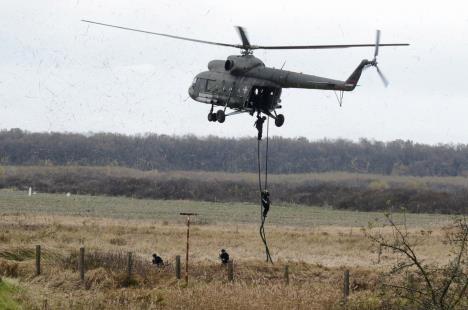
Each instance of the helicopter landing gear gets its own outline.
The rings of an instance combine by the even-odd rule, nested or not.
[[[207,117],[209,122],[216,122],[217,120],[217,114],[215,113],[213,113],[214,106],[212,105]]]
[[[284,121],[285,119],[283,114],[278,114],[275,119],[275,124],[277,127],[281,127],[284,123]]]
[[[219,121],[217,122],[222,123],[225,121],[226,115],[224,111],[222,110],[218,110],[215,114],[213,111],[213,105],[209,113],[208,114],[207,118],[209,122],[214,122]]]
[[[215,115],[216,119],[219,123],[223,123],[225,120],[225,112],[222,110],[218,110],[216,114]]]
[[[208,117],[207,117],[209,122],[215,122],[217,120],[216,113],[210,113],[212,112],[208,113]]]

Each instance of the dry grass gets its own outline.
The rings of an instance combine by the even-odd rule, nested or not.
[[[382,253],[382,264],[376,265],[377,254],[359,227],[378,217],[377,213],[372,214],[297,206],[283,206],[272,210],[271,221],[274,225],[267,224],[267,235],[275,262],[273,266],[263,262],[264,256],[256,222],[257,206],[241,204],[211,204],[194,202],[138,201],[123,198],[77,197],[71,202],[63,195],[43,195],[28,197],[23,193],[0,191],[0,268],[5,275],[17,277],[22,288],[18,294],[25,308],[42,309],[45,303],[52,309],[340,309],[342,275],[345,268],[351,269],[352,296],[349,309],[379,309],[383,306],[377,296],[378,273],[396,260],[392,253]],[[431,233],[416,249],[428,262],[441,263],[446,261],[447,246],[442,243],[443,233],[441,229],[449,218],[435,215],[409,215],[410,230],[414,232],[431,229]],[[177,211],[194,210],[209,212],[208,221],[197,219],[191,229],[191,279],[188,288],[174,278],[174,256],[184,254],[186,228]],[[235,262],[235,283],[227,283],[226,269],[219,265],[217,258],[220,248],[226,248]],[[77,251],[82,244],[86,249],[87,272],[84,283],[80,283],[77,268]],[[43,251],[43,275],[34,277],[34,246],[41,243]],[[127,251],[133,252],[136,260],[134,276],[129,283],[125,273]],[[149,263],[153,252],[159,253],[168,264],[165,268],[156,269]],[[285,286],[283,278],[284,264],[290,265],[290,286]],[[146,216],[127,216],[132,211]],[[244,220],[242,212],[246,212],[249,217]],[[90,207],[94,212],[82,212]],[[131,207],[122,207],[131,202]]]
[[[161,253],[164,258],[172,260],[185,252],[186,225],[174,223],[168,224],[147,220],[130,220],[98,218],[87,218],[64,216],[22,215],[3,215],[0,223],[4,229],[3,233],[8,241],[0,244],[0,257],[18,260],[32,259],[34,246],[40,244],[49,251],[43,255],[53,258],[66,252],[76,251],[82,244],[91,250],[114,252],[131,251],[142,257],[149,258],[153,252]],[[267,226],[267,235],[273,256],[284,261],[298,261],[331,267],[348,266],[371,266],[376,260],[376,255],[369,255],[375,251],[359,228],[353,227],[320,226],[309,228],[305,227]],[[192,250],[192,259],[196,262],[217,262],[217,255],[220,248],[227,248],[236,260],[246,261],[263,259],[263,246],[258,235],[258,226],[248,224],[198,225],[194,223],[191,230]],[[442,239],[442,233],[435,227],[430,240],[420,244],[418,250],[431,261],[444,261],[446,247],[441,243],[432,243]],[[422,228],[413,227],[411,231],[418,231]]]

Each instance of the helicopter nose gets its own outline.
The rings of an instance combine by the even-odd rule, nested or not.
[[[188,90],[188,93],[191,98],[194,99],[194,97],[195,91],[193,86],[190,86]]]

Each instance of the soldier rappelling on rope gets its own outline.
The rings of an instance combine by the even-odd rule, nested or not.
[[[265,116],[260,116],[260,110],[257,114],[257,119],[254,125],[258,131],[257,142],[258,177],[261,203],[261,216],[260,235],[263,242],[265,246],[266,257],[266,261],[272,263],[272,260],[268,246],[264,226],[266,218],[269,211],[271,202],[270,198],[270,194],[268,190],[268,184],[267,180],[268,176],[268,153],[269,131],[268,129],[269,123],[267,123],[266,143],[265,156],[265,174],[264,185],[262,185],[261,174],[261,164],[260,155],[261,143],[263,132],[263,125],[267,117]]]
[[[266,189],[261,192],[261,200],[263,213],[262,214],[264,218],[266,218],[270,207],[270,195],[268,191]]]
[[[266,118],[265,116],[261,117],[259,112],[257,115],[257,120],[256,120],[254,125],[258,131],[258,138],[256,139],[260,140],[262,139],[263,129],[263,123],[265,122]]]

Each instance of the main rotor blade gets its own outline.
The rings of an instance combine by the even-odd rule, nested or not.
[[[262,46],[250,45],[244,28],[238,26],[237,29],[241,37],[243,44],[231,44],[195,39],[191,38],[160,33],[144,30],[120,26],[87,20],[81,20],[84,22],[103,26],[126,30],[143,33],[161,36],[176,39],[189,41],[199,43],[221,46],[238,48],[246,50],[263,49],[273,50],[274,49],[284,50],[287,49],[338,49],[342,48],[363,47],[375,47],[377,44],[361,44],[339,45],[309,45],[287,46]],[[393,43],[391,44],[379,44],[379,46],[409,46],[409,43]]]
[[[289,49],[338,49],[342,48],[363,47],[374,47],[377,45],[375,44],[351,44],[347,45],[311,45],[289,46],[251,46],[250,49],[282,49],[280,50]],[[379,44],[380,47],[391,46],[408,46],[411,44],[405,43],[391,43],[389,44]]]
[[[250,47],[250,43],[248,39],[247,34],[244,28],[240,26],[236,26],[236,28],[241,38],[243,46],[247,47],[246,48]]]
[[[194,42],[199,43],[214,45],[230,47],[239,48],[243,48],[243,45],[233,44],[221,43],[195,39],[191,38],[184,37],[167,34],[160,33],[143,30],[125,27],[108,24],[93,21],[85,20],[81,20],[84,22],[98,25],[116,28],[126,30],[143,33],[161,36],[166,37]]]

